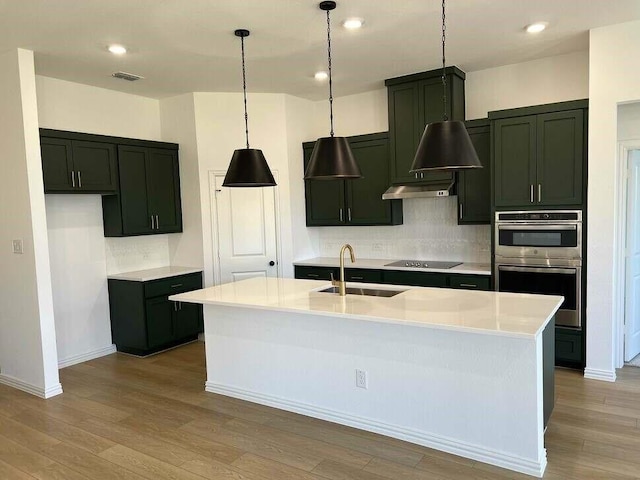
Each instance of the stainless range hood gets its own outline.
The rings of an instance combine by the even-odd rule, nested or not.
[[[454,183],[455,182],[440,183],[425,185],[395,185],[388,188],[386,192],[382,196],[382,200],[387,200],[411,198],[425,198],[446,197],[450,196]]]

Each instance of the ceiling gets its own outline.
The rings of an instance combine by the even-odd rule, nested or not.
[[[161,98],[194,91],[241,91],[240,42],[233,34],[235,28],[249,28],[252,34],[246,41],[248,88],[251,92],[286,93],[310,99],[326,98],[327,84],[315,81],[312,74],[326,68],[326,17],[314,0],[88,0],[0,0],[0,51],[21,47],[35,52],[37,74],[155,98]],[[447,0],[447,64],[456,65],[466,72],[588,49],[588,29],[640,19],[640,0]],[[334,95],[340,96],[381,88],[384,79],[440,67],[440,0],[339,0],[337,9],[332,12],[334,73]],[[351,16],[364,18],[366,26],[358,31],[347,31],[339,24]],[[524,26],[535,21],[548,21],[549,29],[538,35],[525,34]],[[118,70],[142,75],[146,78],[134,83],[112,78],[111,74]],[[112,43],[124,44],[130,52],[122,57],[111,55],[105,48]]]

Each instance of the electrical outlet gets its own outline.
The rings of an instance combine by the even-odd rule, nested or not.
[[[23,243],[22,239],[16,239],[12,241],[13,249],[13,253],[18,254],[22,254],[24,253],[23,248]]]
[[[380,253],[384,252],[385,249],[383,244],[381,243],[373,243],[371,247],[372,252]]]
[[[367,372],[363,370],[356,369],[356,386],[359,388],[368,389]]]

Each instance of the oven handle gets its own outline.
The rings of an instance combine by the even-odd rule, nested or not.
[[[577,225],[573,224],[539,224],[533,225],[511,224],[505,224],[501,225],[497,225],[499,230],[564,230],[577,230]]]
[[[576,274],[578,269],[574,268],[561,268],[539,267],[534,267],[506,266],[498,265],[498,270],[501,271],[524,272],[540,273],[559,274]]]

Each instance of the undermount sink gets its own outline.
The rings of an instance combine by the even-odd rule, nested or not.
[[[350,287],[346,287],[346,294],[382,297],[392,297],[399,294],[407,290],[374,289],[358,288]],[[318,291],[321,293],[339,293],[339,287],[330,287]]]

